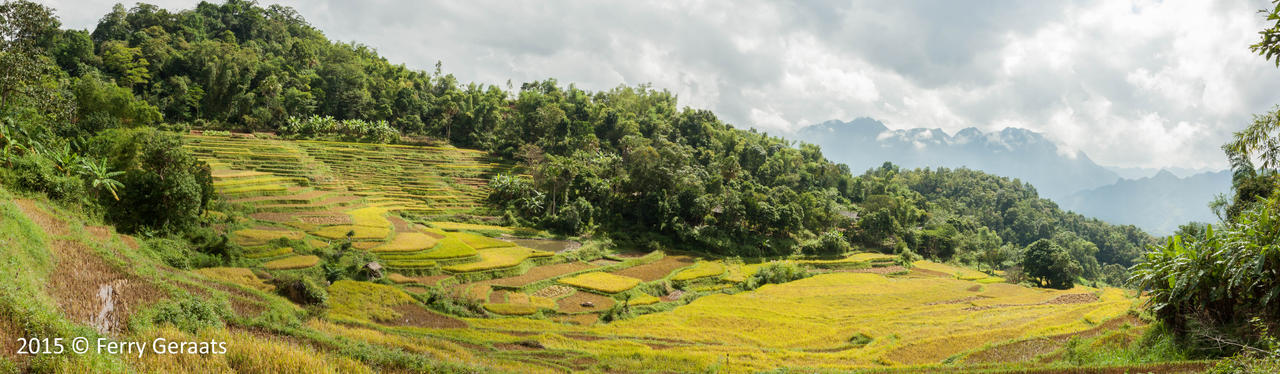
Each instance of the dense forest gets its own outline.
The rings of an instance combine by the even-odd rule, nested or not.
[[[1023,183],[968,170],[900,170],[890,164],[855,177],[846,166],[827,161],[818,147],[730,126],[709,111],[678,107],[676,95],[643,85],[591,92],[549,80],[521,84],[520,89],[461,83],[440,69],[427,73],[392,64],[365,45],[330,41],[288,7],[232,0],[221,4],[201,3],[193,9],[173,12],[149,4],[115,8],[91,31],[63,30],[47,8],[24,2],[5,3],[11,18],[31,13],[25,28],[6,32],[6,59],[26,55],[28,70],[10,70],[2,109],[8,127],[61,153],[6,151],[7,158],[25,159],[15,183],[37,190],[65,190],[55,172],[47,178],[26,178],[44,163],[58,170],[60,157],[100,158],[103,172],[140,170],[137,161],[102,150],[123,148],[124,139],[142,144],[173,142],[163,132],[121,133],[119,129],[149,126],[181,131],[189,128],[277,132],[290,137],[382,142],[431,140],[486,150],[525,165],[526,176],[499,176],[492,182],[495,213],[516,224],[538,225],[569,235],[598,231],[644,247],[675,247],[736,256],[831,255],[859,246],[1001,269],[1024,267],[1022,250],[1045,239],[1052,258],[1059,270],[1039,270],[1038,279],[1053,271],[1068,284],[1078,277],[1120,284],[1125,270],[1152,239],[1133,227],[1114,226],[1064,212]],[[104,207],[123,210],[131,205],[118,201],[148,202],[130,173],[120,193],[94,194]],[[178,231],[192,220],[166,219],[160,222],[108,212],[140,230]],[[209,200],[208,187],[169,186],[186,194],[192,213]],[[192,184],[208,178],[195,169]],[[5,137],[7,143],[20,144],[16,135]]]

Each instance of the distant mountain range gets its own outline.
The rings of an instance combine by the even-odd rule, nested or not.
[[[1179,225],[1192,221],[1207,222],[1216,222],[1217,218],[1206,205],[1218,194],[1228,192],[1231,187],[1231,172],[1227,170],[1209,173],[1201,173],[1181,179],[1169,171],[1162,170],[1152,177],[1121,181],[1114,184],[1079,192],[1059,203],[1063,208],[1114,223],[1134,224],[1155,235],[1165,235],[1173,233]]]
[[[803,128],[793,135],[793,139],[819,145],[829,159],[846,164],[856,173],[879,166],[887,160],[905,168],[933,167],[968,168],[1019,179],[1033,185],[1042,196],[1058,202],[1063,208],[1118,224],[1134,224],[1156,235],[1170,234],[1178,225],[1190,221],[1215,221],[1207,205],[1215,194],[1229,192],[1231,176],[1226,172],[1204,173],[1200,170],[1177,168],[1166,170],[1135,168],[1109,168],[1098,165],[1082,152],[1064,152],[1045,135],[1026,129],[1012,128],[986,133],[976,128],[966,128],[952,135],[941,130],[920,128],[891,130],[881,122],[870,118],[858,118],[848,122],[833,120]]]
[[[855,173],[879,166],[887,160],[905,168],[936,167],[967,167],[998,175],[1018,178],[1033,185],[1041,195],[1059,201],[1078,191],[1094,188],[1113,183],[1121,179],[1116,173],[1096,164],[1082,153],[1064,155],[1053,142],[1037,132],[1018,128],[1006,128],[998,132],[985,133],[975,128],[966,128],[951,136],[939,129],[924,129],[890,130],[882,122],[869,118],[859,118],[849,122],[829,121],[801,129],[794,139],[820,145],[829,159],[848,164]]]

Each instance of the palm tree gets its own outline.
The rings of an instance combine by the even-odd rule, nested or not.
[[[108,167],[105,160],[100,160],[96,163],[87,158],[81,160],[81,174],[88,178],[91,182],[92,187],[96,190],[99,188],[104,188],[111,192],[115,200],[119,200],[116,190],[125,185],[114,178],[124,173],[121,171],[111,171]]]

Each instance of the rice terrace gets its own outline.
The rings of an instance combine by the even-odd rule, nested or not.
[[[869,117],[793,129],[768,127],[791,116],[707,103],[694,68],[660,64],[636,69],[625,58],[597,60],[626,83],[638,75],[670,84],[596,86],[589,68],[583,84],[546,80],[463,83],[437,62],[434,71],[390,61],[369,45],[338,40],[302,17],[331,10],[232,0],[172,10],[144,3],[117,5],[90,20],[66,1],[2,0],[0,18],[0,271],[9,281],[0,283],[0,373],[756,373],[1272,373],[1280,369],[1280,253],[1274,245],[1280,226],[1276,109],[1257,115],[1244,130],[1225,132],[1212,151],[1230,161],[1150,171],[1140,167],[1106,169],[1045,134],[1082,133],[1132,140],[1055,117],[1051,125],[1069,129],[892,129]],[[839,58],[802,54],[808,25],[783,40],[785,81],[765,91],[787,99],[763,104],[722,77],[715,86],[746,105],[773,110],[818,100],[798,92],[857,85],[843,59],[888,73],[855,52]],[[543,63],[503,54],[538,38],[485,22],[464,22],[483,6],[404,3],[395,7],[448,27],[485,27],[521,43],[465,39],[487,51],[457,74],[520,74]],[[675,57],[720,45],[715,32],[731,29],[701,13],[738,14],[738,5],[681,3],[658,7],[643,2],[627,6],[694,17],[672,26],[683,34],[711,33],[691,48],[640,52]],[[1280,5],[1264,10],[1262,40],[1245,51],[1280,61]],[[903,78],[875,79],[874,108],[896,108]],[[1205,205],[1184,190],[1229,174],[1230,184]],[[498,21],[543,17],[523,4],[492,4]],[[797,66],[829,60],[841,83],[806,76]],[[940,95],[901,107],[959,116]],[[652,45],[600,24],[611,31],[608,47]],[[766,2],[763,13],[807,20],[808,13]],[[725,41],[741,54],[761,53],[757,39]],[[854,107],[861,96],[834,92],[821,100]],[[724,75],[750,69],[707,56]],[[1076,17],[1075,12],[1045,5],[1032,9],[1056,17]],[[1162,226],[1128,219],[1134,214],[1165,215]],[[1111,204],[1131,216],[1080,213]],[[846,8],[814,3],[816,13],[850,15]],[[562,54],[543,51],[540,57],[576,69]],[[1173,173],[1228,165],[1232,168],[1182,176]],[[548,1],[539,5],[571,13],[576,7]],[[1104,182],[1064,192],[1093,177]],[[1003,74],[1023,68],[1007,58]],[[1134,160],[1150,156],[1131,143]],[[610,20],[614,9],[591,13]],[[490,64],[511,56],[505,69]]]

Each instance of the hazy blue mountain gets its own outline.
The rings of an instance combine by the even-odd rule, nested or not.
[[[1088,216],[1096,217],[1115,224],[1133,224],[1154,235],[1167,235],[1175,231],[1178,225],[1193,221],[1214,223],[1217,219],[1207,205],[1218,194],[1231,192],[1231,171],[1203,173],[1181,179],[1169,171],[1161,171],[1152,177],[1120,181],[1114,184],[1079,192],[1059,203],[1063,208]]]
[[[1184,178],[1203,173],[1210,173],[1220,171],[1219,169],[1205,168],[1188,168],[1178,167],[1156,168],[1128,167],[1103,166],[1116,173],[1123,179],[1137,179],[1151,177],[1162,171],[1167,171],[1180,178]]]
[[[1069,197],[1075,192],[1111,184],[1121,179],[1116,173],[1096,164],[1082,153],[1067,155],[1061,152],[1053,142],[1037,132],[1018,128],[1006,128],[997,132],[985,133],[975,128],[967,128],[951,135],[939,129],[924,129],[890,130],[881,122],[868,118],[859,118],[848,122],[830,121],[800,129],[793,139],[820,145],[828,158],[848,165],[856,173],[883,164],[886,160],[907,168],[928,167],[965,167],[1003,176],[1018,178],[1033,185],[1041,195],[1059,201]]]

